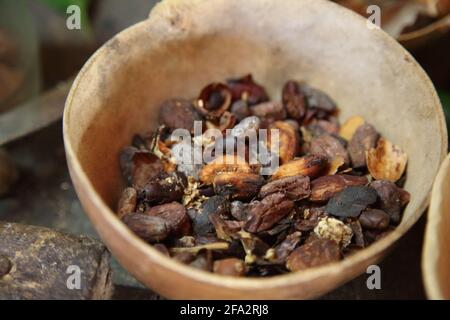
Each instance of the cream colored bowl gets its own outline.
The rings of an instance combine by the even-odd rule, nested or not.
[[[417,220],[428,204],[428,195],[447,146],[447,137],[443,114],[436,92],[427,76],[407,51],[381,30],[370,30],[360,16],[331,2],[322,0],[192,0],[186,1],[166,0],[156,6],[147,20],[123,31],[97,51],[80,72],[67,99],[64,117],[64,138],[70,172],[79,197],[87,213],[103,240],[122,265],[142,282],[164,296],[174,298],[238,299],[242,298],[265,299],[310,298],[323,294],[364,272],[367,266],[378,262],[392,244],[400,238]],[[412,195],[401,225],[388,236],[366,249],[340,262],[315,269],[264,279],[239,279],[219,276],[187,267],[164,256],[136,236],[116,218],[114,211],[122,186],[118,163],[119,150],[129,143],[133,134],[148,131],[155,123],[158,107],[164,99],[174,97],[193,97],[208,82],[242,75],[249,72],[267,88],[274,99],[279,99],[282,84],[288,79],[304,80],[330,94],[339,104],[343,120],[352,115],[362,115],[378,128],[384,136],[403,147],[409,155],[408,176],[406,188]]]

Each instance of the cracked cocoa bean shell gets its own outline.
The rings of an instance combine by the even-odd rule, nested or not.
[[[145,215],[153,217],[159,217],[165,220],[170,230],[170,234],[176,237],[182,236],[190,234],[191,230],[191,222],[188,215],[185,207],[181,204],[176,202],[172,202],[156,206],[149,208],[145,211]]]
[[[201,114],[210,120],[216,120],[220,118],[224,112],[230,108],[232,100],[232,94],[229,87],[222,83],[212,83],[203,88],[199,96],[194,105],[195,109]]]
[[[251,173],[233,172],[225,172],[227,173],[222,173],[216,176],[213,183],[215,193],[219,195],[227,197],[233,200],[250,200],[256,196],[260,190],[261,186],[264,182],[264,178],[259,175]]]
[[[122,220],[130,229],[140,237],[146,241],[151,243],[158,242],[165,240],[169,235],[171,230],[169,225],[167,221],[161,217],[155,216],[150,216],[138,213],[133,213],[125,216]]]
[[[168,128],[172,130],[179,129],[185,129],[193,133],[194,127],[194,121],[198,121],[203,120],[201,116],[194,108],[191,101],[182,99],[173,99],[164,102],[160,108],[159,115],[159,119],[160,123],[165,125]]]
[[[147,204],[150,205],[161,204],[176,201],[181,201],[184,194],[184,189],[188,184],[186,176],[182,173],[177,172],[169,175],[162,175],[146,184],[142,190],[142,197]]]
[[[252,105],[260,103],[269,100],[269,98],[264,87],[256,83],[253,78],[251,74],[248,74],[243,77],[235,79],[231,79],[227,80],[227,84],[232,94],[232,98],[235,100],[242,99],[249,103],[248,104]]]
[[[356,217],[365,209],[370,205],[374,204],[377,200],[377,192],[372,188],[364,186],[351,186],[346,188],[331,198],[325,208],[325,211],[329,214],[340,217]]]
[[[278,193],[284,193],[290,200],[297,201],[306,198],[310,195],[310,178],[306,176],[293,176],[291,177],[287,177],[272,181],[264,185],[261,189],[259,193],[259,197],[263,198],[271,194]]]
[[[341,253],[338,244],[332,240],[322,238],[318,239],[315,239],[295,249],[289,256],[286,263],[286,268],[291,271],[299,271],[314,267],[321,266],[330,263],[339,261],[341,258]]]
[[[375,147],[379,138],[379,134],[373,126],[367,123],[364,123],[357,128],[349,142],[348,147],[348,151],[354,168],[360,168],[366,166],[366,152],[371,149]]]
[[[290,213],[294,206],[293,201],[288,198],[282,193],[276,193],[267,196],[255,205],[250,205],[249,216],[244,228],[247,232],[255,233],[267,230],[273,226],[279,221]]]
[[[194,233],[196,235],[201,235],[203,236],[214,232],[215,230],[214,226],[209,219],[209,215],[213,214],[217,214],[225,216],[229,214],[230,208],[229,201],[225,197],[221,196],[214,196],[207,199],[203,204],[201,208],[194,216],[192,220]]]
[[[367,177],[361,177],[342,174],[337,175],[333,175],[323,176],[316,179],[311,182],[311,194],[309,199],[314,202],[327,201],[335,195],[343,190],[347,187],[352,186],[362,186],[367,185],[368,181]]]

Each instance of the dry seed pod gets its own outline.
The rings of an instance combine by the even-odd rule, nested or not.
[[[244,228],[247,232],[255,233],[267,230],[269,229],[284,217],[288,215],[293,208],[295,204],[282,193],[277,193],[266,196],[261,202],[257,202],[255,205],[251,205],[249,212],[249,216]]]
[[[348,150],[352,163],[353,168],[360,168],[366,166],[366,152],[372,148],[374,148],[379,138],[379,134],[374,127],[367,123],[365,123],[358,127],[348,144]]]
[[[190,234],[191,229],[191,225],[189,217],[187,214],[186,209],[181,203],[173,202],[149,208],[145,211],[145,215],[153,217],[159,217],[165,220],[169,228],[171,234],[175,236],[182,236]]]
[[[387,180],[395,182],[401,178],[405,170],[407,162],[407,154],[399,147],[393,144],[389,141],[383,138],[380,138],[376,147],[369,150],[366,154],[367,167],[371,175],[378,180]]]
[[[272,176],[272,180],[274,180],[286,177],[296,176],[300,175],[305,176],[312,178],[316,177],[323,173],[324,169],[326,168],[327,162],[326,158],[320,155],[308,155],[291,161],[287,163],[280,166]]]
[[[361,177],[341,174],[339,175],[331,175],[320,177],[316,179],[311,182],[311,194],[309,199],[312,201],[326,201],[349,186],[361,186],[365,185],[369,182],[367,177]]]
[[[124,189],[118,203],[118,218],[121,219],[126,215],[135,212],[136,207],[137,203],[137,193],[136,189],[129,187]]]
[[[306,112],[306,101],[304,93],[300,90],[299,85],[296,81],[288,81],[284,86],[282,90],[282,101],[285,108],[289,117],[294,119],[301,120],[304,116]]]
[[[350,163],[350,159],[347,151],[342,143],[336,138],[330,135],[322,135],[311,140],[309,149],[310,153],[317,155],[321,155],[327,158],[329,163],[332,163],[334,159],[338,158],[342,158],[344,160],[344,164],[348,165]]]
[[[159,113],[159,117],[160,123],[172,130],[179,129],[184,129],[188,130],[193,134],[194,126],[194,121],[200,121],[202,118],[193,107],[191,101],[179,99],[175,100],[176,99],[166,101],[161,105]]]
[[[310,181],[309,177],[305,176],[294,176],[290,177],[287,177],[272,181],[263,186],[260,191],[259,196],[261,199],[271,194],[280,192],[285,194],[290,200],[297,201],[306,198],[310,195]]]
[[[226,259],[216,260],[214,263],[213,268],[213,272],[219,274],[227,276],[234,276],[238,277],[243,276],[246,274],[247,268],[244,261],[240,259],[234,258],[228,258]]]
[[[258,194],[260,188],[264,181],[263,177],[259,175],[251,173],[237,172],[224,172],[226,173],[221,173],[215,177],[213,182],[214,188],[215,193],[223,196],[228,197],[234,200],[250,200]]]
[[[219,119],[222,114],[230,108],[232,99],[232,95],[230,90],[225,84],[219,83],[213,83],[203,88],[203,89],[194,105],[197,110],[208,119],[214,120]]]
[[[320,239],[315,239],[299,247],[292,252],[289,256],[286,263],[286,268],[291,271],[297,271],[304,270],[309,268],[316,267],[330,263],[339,261],[341,259],[341,255],[340,250],[338,244],[334,241],[327,239],[322,238]]]
[[[225,156],[220,156],[208,164],[203,167],[199,174],[200,180],[206,184],[212,184],[216,175],[222,173],[226,172],[230,172],[251,173],[252,169],[245,160],[237,156],[233,155],[223,155]]]
[[[270,130],[278,130],[279,146],[278,154],[280,158],[281,164],[287,163],[294,158],[299,148],[299,141],[300,139],[294,127],[287,123],[282,121],[277,121],[269,125],[268,144],[268,150],[271,150],[271,139]]]
[[[360,116],[353,116],[346,120],[346,121],[341,127],[339,131],[339,135],[346,140],[349,141],[351,140],[354,134],[359,127],[365,123],[365,119]]]
[[[167,238],[171,230],[166,220],[160,217],[154,216],[150,216],[142,214],[137,213],[133,213],[125,216],[122,220],[130,229],[140,237],[146,241],[151,243],[158,242],[162,241]]]

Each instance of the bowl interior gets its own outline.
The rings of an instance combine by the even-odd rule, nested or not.
[[[439,102],[431,82],[410,55],[382,31],[368,29],[364,19],[347,10],[327,1],[307,0],[286,2],[249,0],[243,5],[237,0],[197,0],[190,2],[166,1],[156,7],[148,20],[130,28],[118,35],[97,52],[85,66],[76,81],[67,102],[64,121],[66,146],[73,175],[84,177],[77,187],[79,193],[89,182],[96,192],[86,197],[98,197],[95,203],[104,202],[114,211],[122,186],[117,157],[121,148],[130,143],[133,134],[151,131],[155,124],[159,106],[164,99],[176,97],[191,98],[196,96],[201,88],[210,82],[252,73],[255,79],[266,87],[273,99],[279,99],[282,86],[287,79],[303,80],[325,91],[339,104],[341,121],[352,115],[361,115],[371,123],[387,138],[404,148],[409,157],[406,188],[411,194],[411,201],[406,210],[399,232],[403,233],[415,222],[423,209],[446,144],[446,131]],[[93,212],[90,217],[102,215],[104,219],[116,219],[103,212]]]

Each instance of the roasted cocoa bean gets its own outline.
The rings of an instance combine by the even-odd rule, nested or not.
[[[141,151],[134,147],[125,147],[120,155],[119,161],[123,177],[129,184],[139,189],[143,187],[147,183],[161,174],[164,170],[164,165],[158,157],[147,151]]]
[[[232,217],[239,221],[244,221],[247,219],[248,215],[248,209],[249,205],[240,201],[232,201],[231,204],[230,209],[230,213]]]
[[[252,75],[249,74],[241,78],[234,79],[230,79],[226,82],[231,91],[234,100],[241,99],[248,102],[251,106],[252,105],[266,101],[269,99],[264,87],[254,82]]]
[[[354,168],[360,168],[366,166],[366,152],[372,148],[374,148],[379,138],[379,134],[374,127],[367,123],[362,123],[356,130],[348,144],[348,151]]]
[[[218,214],[214,213],[214,214],[209,215],[209,219],[213,225],[215,229],[216,234],[219,239],[231,242],[235,238],[237,233],[242,229],[243,222],[236,221],[230,220],[225,220]]]
[[[287,123],[283,121],[276,121],[268,126],[268,150],[271,150],[271,144],[272,139],[271,130],[277,130],[278,136],[278,152],[281,164],[287,163],[294,158],[297,153],[299,149],[300,138],[294,127]]]
[[[311,154],[321,155],[327,158],[328,162],[331,163],[335,158],[339,157],[343,159],[345,165],[347,165],[351,162],[347,151],[345,147],[340,140],[330,135],[322,135],[315,138],[311,141],[310,145],[309,150]]]
[[[294,176],[290,177],[287,177],[272,181],[268,183],[262,187],[259,193],[259,197],[263,198],[271,194],[278,193],[284,193],[290,200],[297,201],[306,198],[310,195],[310,181],[309,177],[305,176]]]
[[[341,255],[340,250],[338,245],[335,241],[327,239],[322,238],[316,239],[295,249],[289,256],[286,263],[286,268],[291,271],[299,271],[307,269],[312,267],[316,267],[324,265],[330,263],[339,261],[341,259]]]
[[[252,114],[257,117],[264,118],[269,120],[269,122],[278,120],[282,120],[286,119],[287,114],[285,109],[281,103],[277,102],[271,102],[273,101],[269,102],[266,102],[255,105],[250,108]]]
[[[213,268],[213,272],[219,274],[227,276],[233,276],[237,277],[244,276],[246,273],[247,268],[244,261],[240,259],[234,258],[227,258],[229,259],[216,260],[214,263]]]
[[[320,177],[316,179],[311,182],[311,194],[309,199],[314,202],[319,201],[327,201],[335,195],[343,190],[347,187],[352,186],[362,186],[367,185],[368,181],[367,177],[361,177],[341,174],[339,175],[331,175]]]
[[[224,112],[230,108],[232,99],[232,94],[229,88],[225,84],[219,83],[213,83],[206,86],[201,92],[194,106],[200,113],[208,119],[212,120],[216,120],[220,118]]]
[[[292,80],[287,82],[284,86],[282,90],[282,100],[284,107],[287,111],[288,116],[294,119],[301,120],[304,116],[306,112],[306,101],[305,94],[300,90],[298,82]]]
[[[327,162],[326,158],[320,155],[309,155],[293,160],[289,162],[280,166],[275,172],[272,176],[272,180],[274,180],[286,177],[297,176],[301,175],[311,177],[309,178],[314,178],[320,175],[324,170],[328,162]]]
[[[166,239],[170,233],[171,229],[167,221],[161,217],[144,215],[145,214],[133,213],[125,216],[122,220],[130,229],[140,237],[146,241],[151,243],[158,242],[162,241]]]
[[[326,93],[322,91],[312,87],[305,83],[301,83],[300,88],[301,92],[305,95],[307,103],[307,107],[310,109],[317,109],[328,114],[331,114],[335,112],[337,108],[334,102]]]
[[[191,228],[191,223],[185,207],[181,203],[173,202],[148,208],[145,212],[145,215],[149,216],[160,217],[166,221],[172,235],[177,237],[190,234]]]
[[[251,173],[230,172],[226,173],[222,173],[216,176],[213,183],[215,193],[222,196],[227,197],[234,200],[250,200],[255,197],[258,193],[261,186],[264,182],[264,178],[259,175]]]
[[[217,158],[213,161],[203,167],[199,175],[200,180],[206,184],[212,184],[216,175],[221,173],[228,172],[251,173],[253,170],[244,159],[233,155],[225,155]]]
[[[145,202],[149,205],[161,204],[176,201],[181,201],[184,194],[184,190],[188,184],[186,176],[182,173],[174,173],[169,175],[163,175],[153,180],[145,185],[142,191]]]
[[[271,227],[284,217],[290,213],[294,206],[293,201],[289,199],[282,193],[276,193],[267,196],[262,200],[255,205],[250,207],[249,213],[249,217],[244,227],[245,230],[249,232],[255,233],[270,229]]]
[[[384,230],[388,228],[390,221],[390,217],[388,214],[381,210],[377,209],[367,209],[361,213],[359,217],[359,221],[362,227],[366,229],[375,230]]]
[[[396,225],[401,221],[402,210],[410,200],[410,195],[407,191],[396,186],[396,184],[390,181],[379,180],[371,183],[370,187],[376,190],[380,200],[380,208],[387,213],[390,217],[391,223]]]
[[[172,130],[179,129],[184,129],[188,130],[193,134],[194,126],[194,121],[201,121],[202,119],[201,115],[195,110],[191,102],[187,100],[178,99],[176,100],[169,100],[163,103],[160,108],[159,118],[161,124],[163,124]]]
[[[194,216],[193,220],[193,224],[194,234],[199,235],[206,235],[215,231],[214,227],[209,218],[209,215],[216,214],[225,216],[229,214],[230,206],[229,201],[225,197],[219,196],[213,196],[205,201],[202,206],[201,210]]]

